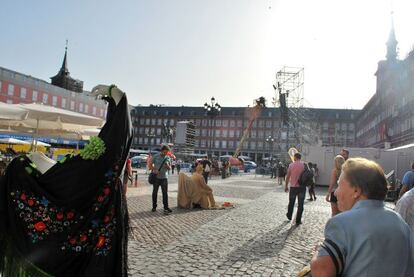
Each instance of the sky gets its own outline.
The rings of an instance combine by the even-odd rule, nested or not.
[[[0,45],[0,66],[30,75],[47,81],[56,74],[61,65],[66,39],[68,39],[68,66],[72,77],[84,80],[84,89],[89,90],[96,84],[114,84],[127,93],[131,105],[147,105],[151,104],[201,106],[213,96],[223,106],[250,106],[254,99],[264,95],[270,105],[274,93],[275,74],[284,66],[304,67],[304,90],[305,104],[310,107],[361,109],[375,92],[375,73],[378,61],[385,59],[387,41],[391,26],[391,11],[394,11],[394,22],[400,58],[404,58],[412,48],[414,41],[412,33],[414,1],[410,0],[228,0],[134,0],[114,1],[106,0],[38,1],[2,0],[0,12],[0,31],[2,38]]]

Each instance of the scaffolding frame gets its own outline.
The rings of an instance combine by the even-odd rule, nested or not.
[[[285,94],[286,98],[286,105],[288,109],[288,115],[289,119],[288,123],[279,130],[279,141],[282,142],[282,131],[286,139],[286,157],[288,157],[287,153],[290,147],[294,147],[301,152],[306,152],[306,145],[316,144],[318,141],[319,135],[312,123],[316,122],[316,114],[310,109],[305,107],[304,86],[304,67],[293,67],[285,66],[276,73],[275,97],[273,99],[273,103],[275,106],[280,108],[280,102],[279,95]]]
[[[284,94],[288,94],[286,104],[288,108],[296,108],[303,107],[304,101],[304,67],[291,67],[285,66],[276,73],[276,86],[277,90]],[[279,95],[277,94],[275,99],[279,100]]]

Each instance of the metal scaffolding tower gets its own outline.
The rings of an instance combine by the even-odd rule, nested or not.
[[[276,88],[283,94],[287,94],[286,100],[286,104],[288,108],[296,108],[303,107],[304,99],[304,68],[290,67],[285,66],[276,73]],[[278,94],[276,99],[280,99]]]
[[[287,152],[289,148],[294,147],[301,152],[306,152],[306,146],[308,145],[317,144],[319,136],[317,130],[318,126],[316,126],[316,115],[313,110],[305,107],[304,88],[304,68],[292,67],[285,66],[276,73],[276,84],[273,86],[275,90],[275,96],[273,99],[273,104],[281,110],[282,124],[279,133],[279,141],[280,145],[284,144],[284,147],[280,147],[281,152],[287,156]]]

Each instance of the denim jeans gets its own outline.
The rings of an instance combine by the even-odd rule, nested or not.
[[[289,191],[289,200],[287,216],[288,218],[292,218],[293,211],[296,199],[297,196],[298,200],[298,208],[296,218],[296,223],[300,223],[301,221],[302,216],[304,208],[304,201],[306,194],[306,187],[291,187]]]

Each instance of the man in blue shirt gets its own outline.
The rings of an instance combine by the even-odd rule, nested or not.
[[[402,186],[400,191],[399,198],[401,198],[402,197],[404,193],[408,191],[414,187],[414,161],[411,165],[411,170],[407,171],[404,175],[402,182]]]
[[[172,212],[168,205],[168,172],[171,168],[171,158],[167,155],[170,149],[167,145],[163,145],[161,149],[161,153],[154,155],[152,161],[150,165],[150,169],[153,173],[157,174],[156,182],[153,186],[153,190],[152,197],[153,205],[152,212],[155,212],[157,207],[157,198],[159,187],[161,187],[163,200],[164,210],[164,214],[168,214]]]

